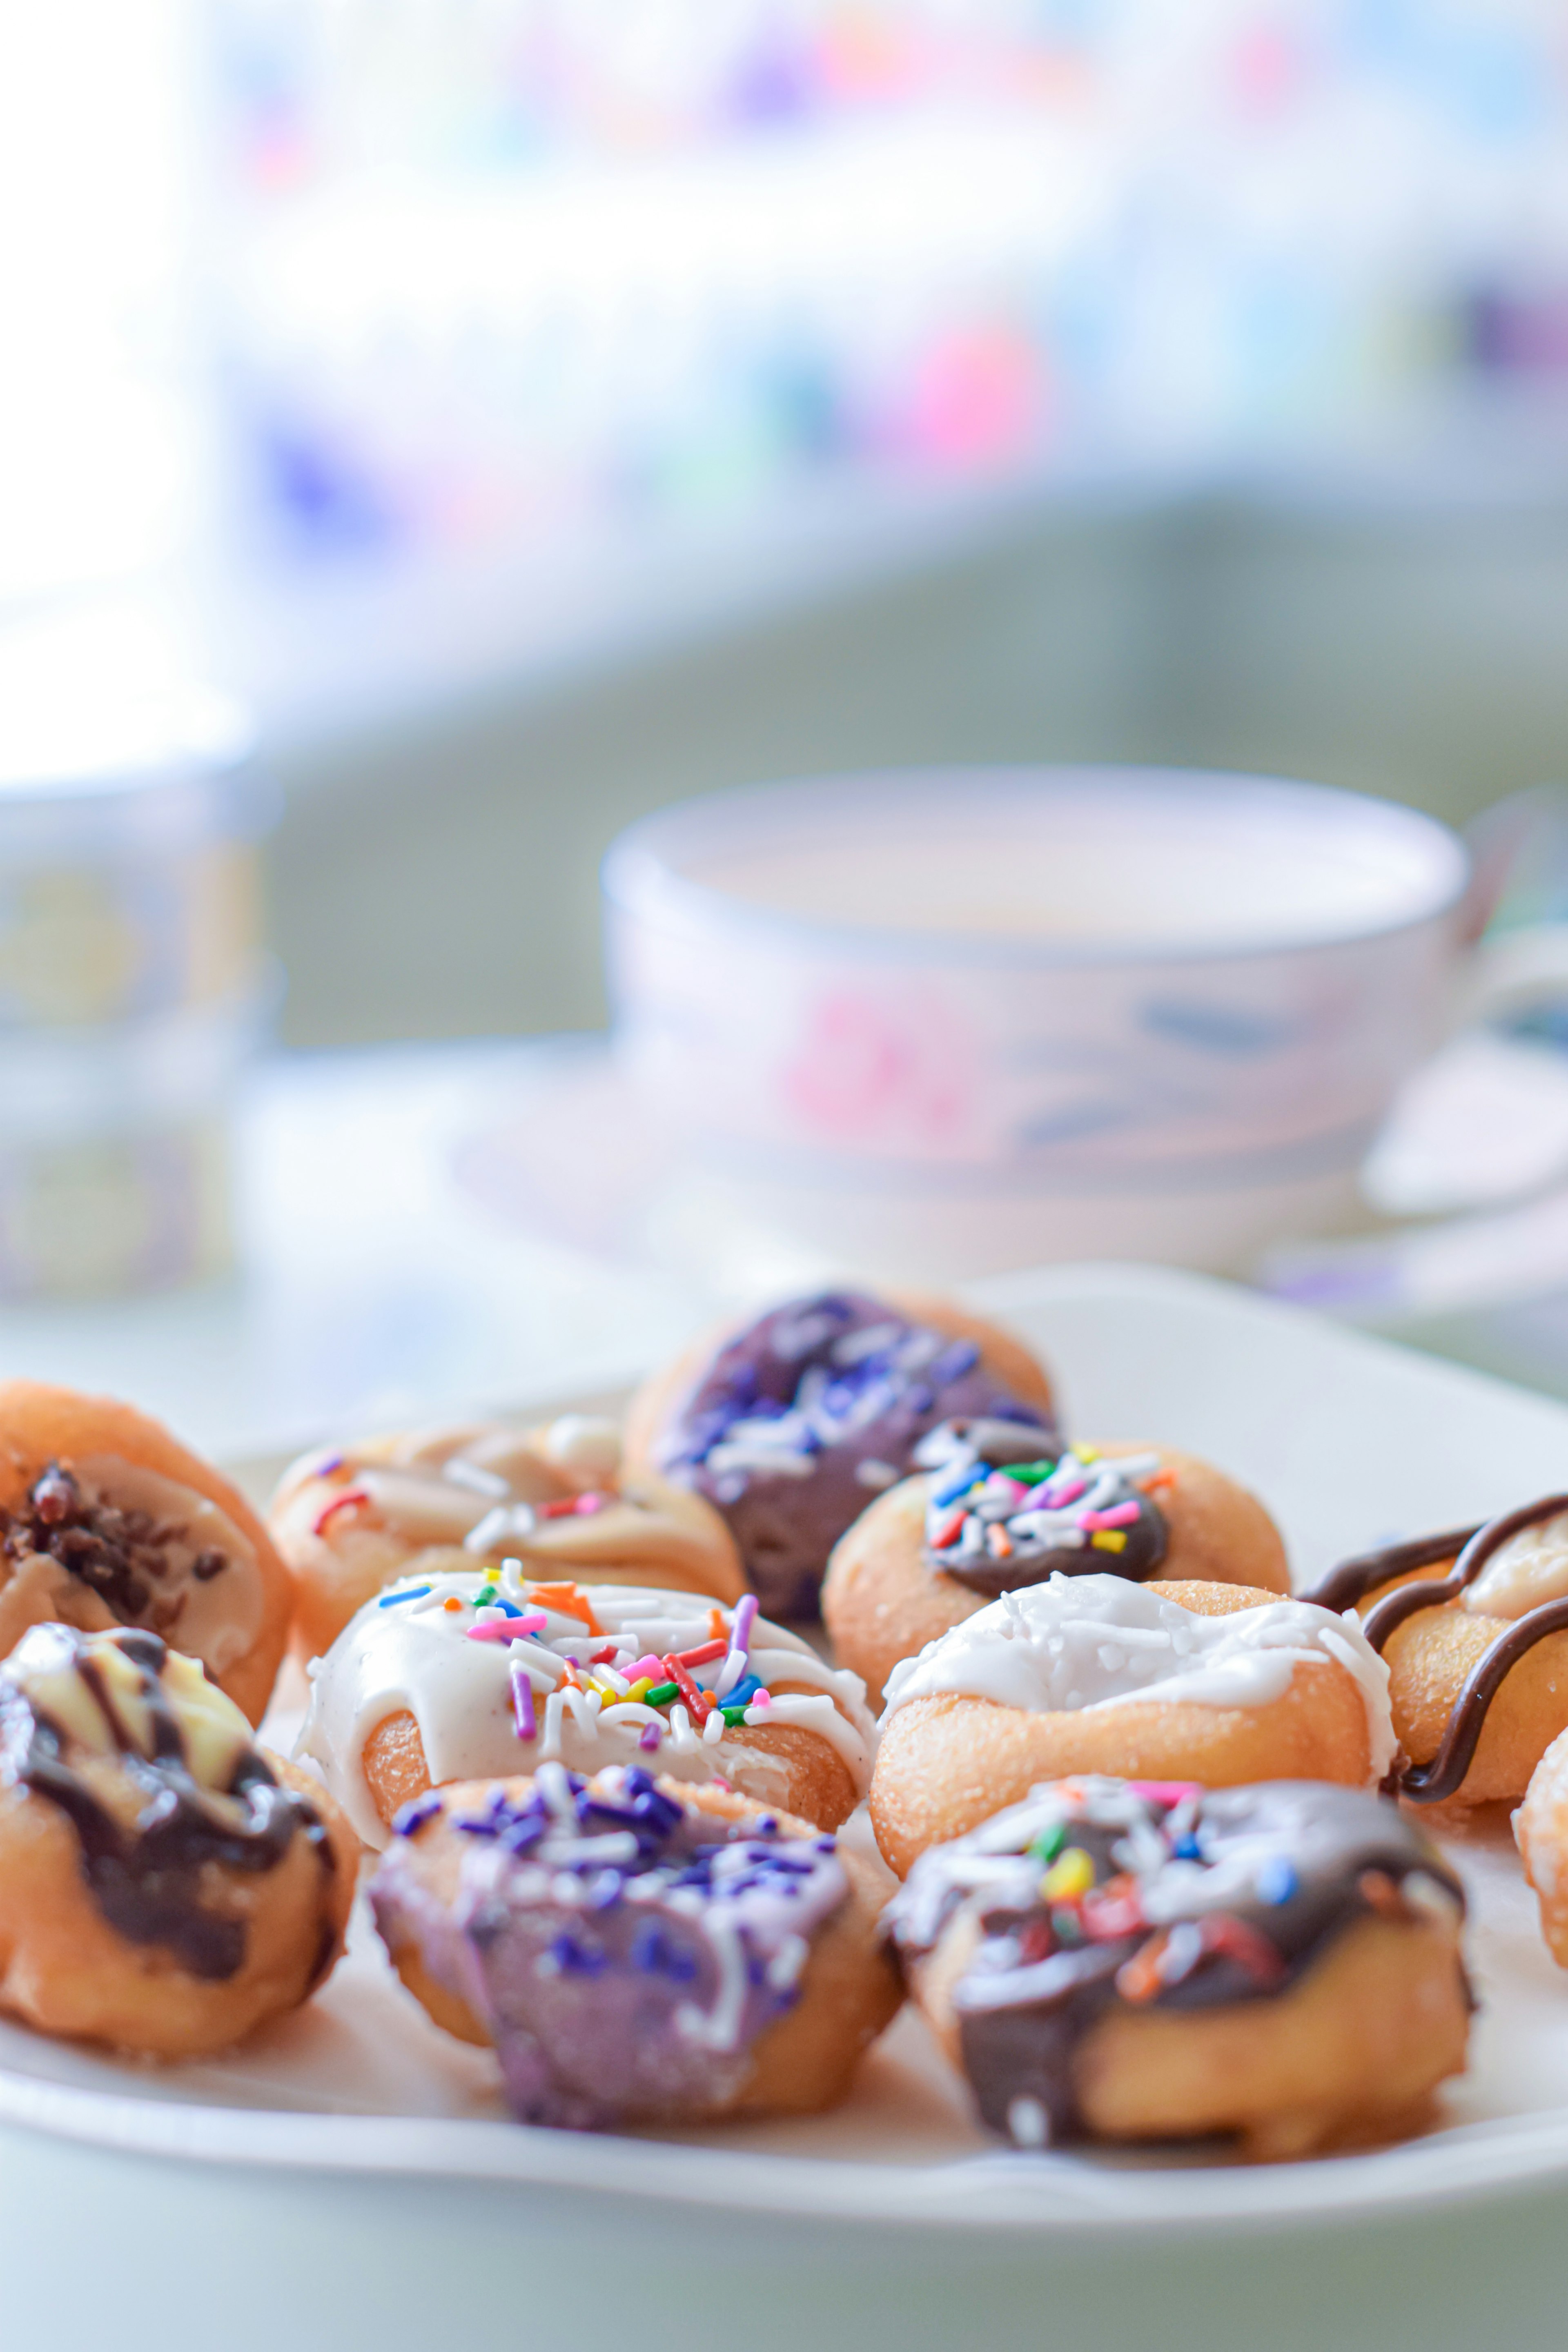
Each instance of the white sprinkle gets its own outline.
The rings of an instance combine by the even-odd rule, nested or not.
[[[1008,2128],[1016,2145],[1029,2148],[1043,2148],[1047,2143],[1049,2136],[1048,2118],[1041,2101],[1030,2096],[1016,2096],[1010,2102],[1007,2111]]]
[[[868,1457],[858,1465],[855,1473],[857,1482],[872,1490],[880,1491],[899,1482],[900,1474],[897,1469],[884,1461]]]

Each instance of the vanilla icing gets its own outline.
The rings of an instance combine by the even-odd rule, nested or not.
[[[573,1589],[542,1586],[510,1559],[498,1569],[405,1578],[363,1607],[322,1660],[312,1663],[312,1699],[296,1753],[314,1759],[366,1843],[384,1847],[388,1838],[363,1769],[364,1747],[380,1722],[405,1710],[416,1719],[432,1783],[531,1772],[545,1759],[589,1774],[611,1764],[644,1764],[658,1773],[695,1781],[768,1777],[782,1790],[785,1768],[744,1744],[743,1731],[712,1713],[700,1729],[683,1703],[662,1710],[618,1695],[626,1665],[700,1647],[721,1632],[731,1650],[689,1670],[695,1686],[720,1698],[752,1676],[763,1688],[744,1709],[744,1727],[788,1726],[818,1732],[843,1759],[859,1792],[868,1785],[875,1734],[858,1676],[827,1666],[800,1637],[754,1615],[754,1601],[722,1610],[703,1596],[650,1588],[596,1584],[582,1591],[599,1632],[546,1597]],[[531,1738],[520,1730],[515,1675],[527,1676],[535,1729]],[[499,1622],[500,1603],[525,1612],[514,1639]],[[572,1688],[569,1663],[587,1688]]]
[[[915,1698],[949,1693],[980,1697],[1032,1713],[1087,1711],[1132,1699],[1231,1707],[1267,1706],[1282,1697],[1298,1668],[1336,1664],[1353,1676],[1366,1708],[1373,1780],[1382,1779],[1395,1753],[1386,1664],[1369,1646],[1352,1611],[1342,1616],[1305,1601],[1284,1600],[1214,1617],[1189,1612],[1152,1588],[1107,1574],[1072,1577],[1058,1573],[1046,1582],[1008,1592],[894,1668],[889,1679],[883,1722]]]

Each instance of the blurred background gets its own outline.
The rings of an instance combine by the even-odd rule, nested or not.
[[[683,1327],[694,1299],[794,1270],[787,1251],[702,1252],[649,1208],[661,1146],[630,1114],[605,1057],[597,868],[622,826],[674,798],[755,779],[942,762],[1136,761],[1290,774],[1389,796],[1478,830],[1494,941],[1568,916],[1568,28],[1554,0],[58,0],[0,22],[0,1351],[11,1366],[127,1388],[217,1443],[434,1398],[610,1377]],[[1233,1269],[1568,1392],[1568,1022],[1539,986],[1384,1150],[1360,1236]],[[1481,1129],[1520,1147],[1477,1168],[1464,1155]]]

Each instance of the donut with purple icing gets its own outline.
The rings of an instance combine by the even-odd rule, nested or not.
[[[885,1917],[917,2002],[970,2084],[983,2122],[1028,2149],[1083,2139],[1159,2140],[1237,2132],[1248,2157],[1279,2159],[1416,2127],[1437,2084],[1464,2067],[1471,2002],[1460,1945],[1464,1893],[1438,1850],[1387,1799],[1337,1785],[1289,1780],[1225,1789],[1090,1777],[1044,1784],[964,1837],[923,1853]]]
[[[1013,1337],[948,1300],[836,1290],[789,1301],[690,1351],[644,1386],[632,1404],[626,1433],[626,1461],[704,1496],[725,1518],[764,1608],[773,1616],[816,1616],[823,1571],[835,1544],[872,1499],[910,1474],[921,1441],[941,1423],[955,1419],[1005,1422],[1054,1434],[1052,1387],[1041,1364]]]
[[[879,1891],[871,1864],[811,1826],[717,1789],[695,1788],[619,1766],[586,1779],[547,1762],[530,1780],[462,1784],[429,1793],[404,1810],[369,1890],[375,1924],[404,1981],[437,2023],[468,2042],[494,2046],[510,2105],[521,2122],[577,2128],[820,2109],[843,2097],[860,2053],[899,2008],[902,1990],[878,1933]]]

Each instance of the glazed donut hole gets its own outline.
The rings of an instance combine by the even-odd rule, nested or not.
[[[627,1414],[626,1459],[632,1469],[657,1473],[702,1495],[721,1513],[738,1546],[748,1579],[772,1617],[816,1617],[822,1578],[832,1547],[870,1500],[910,1472],[918,1443],[933,1428],[954,1416],[996,1416],[1052,1433],[1053,1398],[1049,1376],[1019,1340],[952,1301],[892,1293],[879,1295],[846,1290],[791,1300],[702,1339],[638,1390]]]
[[[295,1594],[289,1573],[256,1515],[235,1486],[174,1440],[162,1425],[124,1403],[19,1380],[0,1385],[0,1655],[10,1653],[32,1624],[60,1622],[89,1632],[121,1625],[146,1629],[201,1663],[254,1725],[268,1703],[285,1648]]]
[[[139,1630],[83,1634],[60,1623],[33,1627],[0,1672],[0,2007],[37,2030],[166,2062],[213,2054],[305,2000],[328,1975],[341,1950],[356,1878],[358,1842],[330,1798],[300,1770],[257,1748],[245,1717],[195,1663]]]
[[[408,1808],[370,1886],[376,1925],[405,1987],[449,2032],[495,2047],[510,2103],[521,2121],[580,2127],[816,2111],[844,2097],[858,2057],[900,2004],[899,1978],[879,1940],[879,1888],[871,1865],[810,1825],[734,1795],[616,1767],[587,1780],[549,1763],[531,1778],[455,1785]]]
[[[620,1432],[605,1419],[569,1413],[537,1430],[489,1423],[369,1439],[352,1448],[304,1456],[283,1475],[269,1512],[273,1536],[299,1586],[297,1639],[305,1656],[323,1654],[362,1606],[397,1580],[514,1556],[533,1565],[540,1577],[569,1578],[584,1584],[631,1580],[733,1601],[745,1589],[734,1545],[718,1513],[701,1497],[647,1473],[622,1477]]]
[[[1291,1591],[1288,1560],[1279,1530],[1258,1497],[1210,1465],[1178,1449],[1123,1441],[1062,1450],[1058,1443],[1034,1465],[1018,1458],[1030,1444],[1028,1433],[993,1423],[988,1452],[962,1443],[968,1424],[953,1423],[949,1464],[921,1471],[871,1503],[836,1545],[823,1586],[822,1612],[840,1662],[860,1675],[875,1702],[893,1667],[1007,1591],[1059,1572],[1121,1572],[1139,1579],[1229,1583],[1283,1595]],[[1040,1495],[1068,1497],[1066,1508],[1039,1509]],[[961,1484],[970,1464],[978,1484],[966,1496]],[[921,1450],[935,1448],[947,1433],[938,1430]],[[1056,1465],[1048,1480],[1039,1475],[1047,1462]]]
[[[1295,1782],[1215,1790],[1089,1777],[1045,1785],[963,1839],[924,1853],[886,1917],[914,1995],[947,2053],[968,2079],[984,2123],[1026,2147],[1081,2139],[1153,2142],[1236,2133],[1251,2158],[1289,2158],[1393,2137],[1424,2122],[1436,2084],[1464,2066],[1470,2005],[1459,1941],[1464,1894],[1441,1855],[1391,1803],[1363,1791]]]

